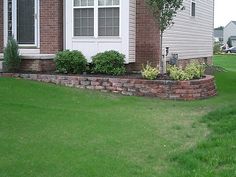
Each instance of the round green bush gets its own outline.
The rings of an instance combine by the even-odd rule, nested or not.
[[[125,59],[124,61],[125,55],[122,54],[116,51],[114,51],[110,50],[112,51],[107,51],[102,53],[98,53],[98,54],[92,57],[93,71],[94,73],[98,73],[112,75],[121,75],[125,73],[125,69],[124,65]]]
[[[66,50],[64,51],[58,52],[55,58],[56,68],[57,72],[67,74],[79,74],[85,71],[86,71],[87,61],[84,55],[79,51],[72,51]]]

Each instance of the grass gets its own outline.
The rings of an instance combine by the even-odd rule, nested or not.
[[[229,54],[225,55],[219,55],[215,56],[214,63],[214,65],[223,67],[230,71],[232,71],[236,72],[236,64],[235,59],[236,61],[236,55],[232,54]]]
[[[117,95],[86,91],[18,79],[0,78],[0,176],[7,177],[66,177],[185,177],[231,177],[236,176],[236,143],[235,139],[236,131],[236,72],[228,68],[229,72],[215,74],[219,93],[218,96],[210,99],[190,102],[172,101],[135,97],[126,97]],[[236,65],[236,61],[229,57],[217,56],[214,61],[220,65],[225,65],[226,61],[232,61],[230,67]]]

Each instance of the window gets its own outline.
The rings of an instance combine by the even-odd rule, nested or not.
[[[193,0],[191,4],[191,16],[194,17],[196,16],[196,4],[195,0]]]
[[[13,31],[12,30],[13,23],[12,22],[12,0],[8,0],[8,18],[7,16],[8,20],[8,36],[12,36]]]
[[[17,40],[19,44],[35,44],[35,0],[27,0],[29,1],[21,0],[17,0]]]
[[[74,36],[93,36],[97,37],[98,36],[119,36],[120,22],[120,1],[118,0],[74,0]],[[94,25],[97,24],[96,26]]]
[[[120,15],[119,0],[99,0],[98,3],[99,8],[98,9],[98,36],[119,36],[119,17]]]
[[[94,0],[74,0],[74,36],[94,36]]]

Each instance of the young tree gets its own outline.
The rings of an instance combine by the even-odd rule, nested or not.
[[[227,44],[230,49],[233,45],[232,46],[232,41],[230,37],[229,36],[227,43]]]
[[[146,0],[146,2],[148,5],[152,13],[157,25],[159,26],[160,32],[160,71],[162,74],[166,71],[163,71],[163,66],[162,47],[162,40],[164,31],[169,27],[169,26],[174,24],[173,19],[176,15],[178,11],[179,10],[183,10],[184,8],[183,4],[183,0]]]
[[[18,70],[20,66],[21,59],[19,54],[19,50],[17,49],[19,49],[17,41],[12,37],[9,37],[6,48],[4,50],[4,56],[3,63],[4,69],[10,72],[14,72],[18,71]]]

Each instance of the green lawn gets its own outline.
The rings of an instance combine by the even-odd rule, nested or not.
[[[156,99],[123,96],[68,88],[18,79],[0,78],[0,177],[7,177],[232,177],[236,176],[236,85],[236,61],[229,57],[217,56],[214,61],[218,65],[226,66],[229,72],[216,74],[219,96],[210,99],[190,102],[178,101],[167,101]],[[227,67],[227,62],[232,63]]]
[[[215,56],[214,65],[219,66],[226,68],[227,68],[227,70],[236,72],[236,56],[235,54],[231,55],[233,54],[229,54],[227,55],[221,55]]]

